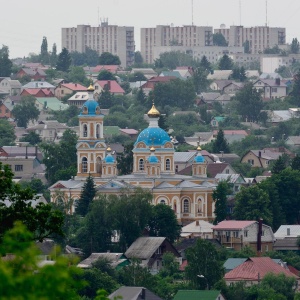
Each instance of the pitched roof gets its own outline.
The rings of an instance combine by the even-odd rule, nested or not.
[[[225,168],[229,166],[229,164],[227,163],[208,163],[207,168],[207,172],[211,177],[215,178],[215,177],[218,173],[222,173],[225,169]]]
[[[155,76],[157,77],[153,77],[148,80],[148,82],[170,82],[168,81],[172,80],[177,78],[173,76],[165,76],[159,77],[161,76]]]
[[[88,88],[78,83],[62,83],[61,86],[69,89],[75,91],[87,91],[88,89]]]
[[[247,136],[248,134],[246,130],[223,130],[224,135],[233,135],[237,134],[239,135],[243,135]],[[219,130],[214,130],[213,133],[215,136],[217,135]]]
[[[281,225],[278,229],[274,234],[274,235],[276,239],[281,239],[291,237],[296,237],[300,236],[300,225]]]
[[[223,88],[233,82],[232,80],[228,80],[224,79],[226,80],[214,80],[213,83],[215,83],[219,88],[219,90],[223,90]]]
[[[158,76],[170,76],[175,77],[180,79],[184,79],[181,75],[179,71],[164,71]]]
[[[300,136],[289,136],[286,141],[291,141],[293,144],[298,145],[300,144]]]
[[[267,257],[252,257],[247,259],[244,263],[238,266],[229,272],[225,274],[224,279],[231,281],[239,281],[243,280],[256,281],[260,278],[263,278],[267,273],[271,273],[278,274],[282,273],[289,277],[293,277],[297,278],[297,276],[275,262],[271,258]]]
[[[63,103],[55,97],[38,97],[40,98],[36,98],[36,101],[40,103],[41,105],[45,105],[47,109],[54,111],[64,110],[68,108],[70,106],[67,104]]]
[[[243,263],[248,259],[246,258],[228,258],[223,265],[226,271],[228,271],[232,270],[238,266]]]
[[[182,228],[181,232],[182,234],[187,233],[201,233],[199,232],[206,233],[211,233],[214,231],[212,230],[213,224],[210,223],[202,220],[197,220],[199,221],[195,221],[183,227]]]
[[[245,183],[245,181],[242,175],[238,174],[218,174],[214,177],[219,181],[223,180],[227,180],[231,183],[236,183],[236,181],[240,178],[241,178],[243,183]]]
[[[125,256],[129,258],[148,259],[150,258],[166,239],[165,237],[140,237],[132,243],[125,253]]]
[[[124,89],[116,82],[118,81],[112,80],[99,80],[94,83],[94,84],[98,83],[103,89],[108,83],[109,87],[109,91],[112,93],[125,93]]]
[[[275,251],[279,251],[283,250],[287,251],[288,250],[299,250],[299,246],[297,244],[297,239],[295,238],[286,238],[282,239],[277,239],[274,244],[273,247]]]
[[[264,150],[249,150],[257,157],[259,157],[260,154],[261,158],[269,160],[275,160],[279,158],[283,153],[279,152],[269,151],[271,150],[262,149]]]
[[[219,295],[221,294],[221,292],[216,290],[179,290],[175,296],[173,300],[199,300],[203,299],[208,300],[217,300]]]
[[[134,135],[138,134],[138,131],[134,129],[130,129],[126,128],[127,129],[120,129],[120,132],[122,132],[129,135]]]
[[[56,87],[51,84],[45,81],[32,81],[28,83],[24,85],[23,84],[23,88],[29,88],[27,89],[38,88],[45,89],[50,88],[54,88]]]
[[[242,229],[251,225],[254,223],[258,223],[255,221],[242,221],[230,220],[226,220],[221,222],[217,225],[213,227],[213,230],[242,230]]]
[[[115,299],[115,297],[119,296],[123,297],[120,299],[125,300],[162,300],[162,299],[147,289],[142,287],[137,287],[123,286],[111,294],[110,294],[108,298],[111,299]],[[141,295],[144,293],[144,296]]]
[[[196,154],[196,152],[175,152],[174,155],[174,162],[177,163],[186,163],[190,161]]]
[[[126,260],[126,258],[121,258],[123,257],[123,253],[113,253],[110,252],[106,253],[93,253],[87,258],[80,262],[77,266],[81,268],[88,268],[92,267],[92,264],[96,262],[99,259],[105,259],[109,261],[112,267],[115,267],[120,263]]]

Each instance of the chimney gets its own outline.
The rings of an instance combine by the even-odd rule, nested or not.
[[[144,288],[142,288],[141,295],[141,299],[146,299],[146,289]]]
[[[280,85],[280,78],[276,78],[275,80],[275,84],[278,85]]]
[[[262,246],[261,248],[262,240],[261,242],[262,232],[262,225],[263,219],[260,218],[258,222],[258,228],[257,243],[257,255],[260,256],[262,251]]]

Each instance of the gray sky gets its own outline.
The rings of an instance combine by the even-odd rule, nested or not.
[[[30,52],[39,53],[43,36],[47,37],[49,50],[51,50],[53,43],[57,44],[59,53],[61,49],[61,27],[75,27],[79,24],[89,24],[95,27],[98,23],[98,19],[108,18],[109,24],[124,26],[135,26],[135,33],[136,49],[140,50],[140,27],[154,27],[158,25],[168,25],[172,23],[176,26],[188,25],[192,24],[192,0],[91,0],[87,1],[55,0],[47,1],[27,0],[22,1],[10,0],[0,0],[1,13],[0,44],[4,44],[9,46],[11,58],[27,56]],[[194,0],[194,24],[198,26],[204,26],[208,25],[217,28],[223,23],[228,27],[232,25],[240,25],[240,15],[242,26],[257,26],[266,24],[266,0]],[[268,25],[272,27],[287,27],[287,42],[291,41],[294,36],[300,38],[300,17],[300,0],[268,0]],[[241,1],[241,14],[238,6]]]

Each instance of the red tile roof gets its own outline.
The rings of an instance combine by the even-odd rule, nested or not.
[[[109,90],[111,93],[124,94],[125,92],[121,86],[116,82],[118,81],[110,80],[103,80],[99,81],[99,80],[95,83],[98,83],[103,89],[105,85],[109,84]]]
[[[259,277],[261,280],[267,273],[271,273],[278,274],[283,273],[289,277],[298,277],[287,269],[281,266],[268,257],[254,257],[250,258],[242,264],[238,266],[229,272],[225,274],[224,279],[230,281],[239,281],[243,280],[252,281],[258,281]]]
[[[87,91],[88,89],[88,88],[80,84],[76,83],[65,83],[60,85],[63,87],[65,87],[71,90],[76,91]]]
[[[254,223],[256,223],[256,221],[242,221],[230,220],[226,220],[219,223],[219,224],[213,227],[213,230],[240,230]]]
[[[41,89],[33,89],[27,88],[29,89],[24,89],[21,94],[25,91],[29,94],[31,95],[35,95],[39,93],[40,91],[44,93],[46,96],[46,92],[45,91],[47,90]]]

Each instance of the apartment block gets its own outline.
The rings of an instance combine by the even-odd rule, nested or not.
[[[212,39],[213,32],[213,28],[209,26],[186,26],[178,27],[163,25],[159,25],[154,28],[141,28],[141,53],[145,63],[153,63],[155,59],[154,47],[175,46],[195,47],[198,46],[210,46],[213,44]]]
[[[261,26],[254,27],[234,26],[230,26],[230,28],[226,28],[224,26],[218,29],[214,29],[214,33],[221,33],[225,38],[229,46],[233,46],[240,47],[248,40],[250,45],[250,50],[252,54],[262,53],[266,48],[271,48],[276,45],[281,46],[286,44],[286,28],[277,27]]]
[[[77,27],[66,28],[62,28],[62,47],[67,49],[71,52],[76,51],[84,53],[87,47],[97,51],[100,56],[104,52],[109,52],[120,57],[122,67],[126,67],[132,65],[134,61],[135,42],[134,39],[134,27],[111,25],[106,22],[102,22],[99,26],[93,27],[89,25],[77,25]]]

